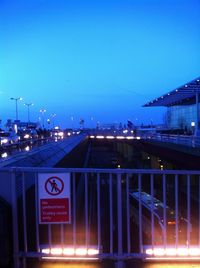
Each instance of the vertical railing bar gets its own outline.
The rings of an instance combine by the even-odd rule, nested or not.
[[[112,192],[113,194],[112,190],[113,192],[112,184],[112,173],[110,173],[109,178],[109,203],[110,219],[110,252],[112,255],[113,251],[113,195]]]
[[[143,245],[142,229],[142,211],[141,196],[141,174],[138,174],[138,180],[139,196],[139,245],[141,255],[143,252],[143,247],[142,243]]]
[[[23,211],[22,216],[23,214],[23,227],[24,243],[24,252],[27,253],[28,246],[27,245],[27,222],[26,205],[26,201],[25,184],[25,175],[23,171],[22,176],[22,199]],[[24,257],[24,266],[26,266],[25,259]]]
[[[151,189],[151,233],[152,245],[153,250],[154,248],[155,239],[154,228],[154,175],[152,174],[150,175]]]
[[[60,227],[61,243],[62,247],[64,246],[64,224],[61,224]]]
[[[48,243],[50,248],[52,248],[52,237],[51,228],[51,224],[48,224]]]
[[[189,247],[190,245],[190,235],[191,225],[190,208],[191,210],[190,201],[190,176],[188,173],[187,178],[187,242]]]
[[[38,253],[40,250],[39,243],[40,245],[39,240],[39,217],[38,206],[39,208],[38,201],[38,174],[39,173],[35,172],[35,213],[36,223],[35,221],[36,229],[36,248]]]
[[[19,242],[18,225],[18,209],[17,205],[16,188],[16,177],[15,172],[12,168],[11,173],[11,177],[12,195],[12,220],[13,238],[13,258],[14,256],[13,266],[14,268],[18,268],[19,266]]]
[[[167,175],[163,174],[163,202],[164,208],[162,209],[164,209],[163,213],[163,217],[164,223],[163,221],[164,229],[164,246],[166,249],[167,243],[167,223],[166,225],[167,221],[166,206],[166,176]]]
[[[118,229],[118,256],[121,256],[123,251],[122,246],[122,196],[121,179],[122,174],[121,176],[121,174],[117,174],[117,213]]]
[[[178,231],[179,227],[178,224],[179,226],[178,219],[178,212],[179,214],[178,209],[179,211],[178,204],[178,197],[179,199],[178,192],[178,176],[176,173],[175,178],[175,215],[176,227],[175,231],[176,235],[175,234],[175,239],[176,249],[178,246],[178,240],[179,242]]]
[[[129,176],[130,175],[126,174],[126,202],[127,214],[126,212],[127,216],[127,253],[130,253],[131,249],[130,234],[130,209],[129,194]]]
[[[100,213],[100,175],[98,172],[97,177],[97,218],[98,224],[97,222],[98,226],[98,238],[97,236],[98,244],[98,248],[100,251],[101,243],[101,228]]]
[[[88,225],[88,175],[87,173],[83,174],[85,175],[85,244],[88,249],[89,240],[88,237],[89,236],[88,232],[89,234]]]
[[[76,247],[76,177],[74,172],[72,175],[72,177],[73,183],[72,181],[73,187],[72,185],[73,189],[72,188],[73,195],[73,245],[75,249]]]
[[[198,201],[199,205],[198,203],[199,207],[199,218],[198,225],[199,237],[199,241],[198,239],[199,243],[199,248],[200,246],[200,175],[199,178],[199,190]]]

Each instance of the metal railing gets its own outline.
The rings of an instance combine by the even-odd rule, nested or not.
[[[183,145],[188,146],[194,148],[199,148],[200,146],[200,137],[198,137],[191,135],[190,136],[184,135],[180,135],[162,134],[156,134],[150,137],[146,137],[153,140],[157,140],[158,141],[171,143]]]
[[[12,189],[12,200],[14,255],[14,264],[17,268],[21,259],[25,268],[27,258],[37,258],[51,260],[60,260],[91,259],[95,260],[110,259],[117,261],[125,261],[132,258],[146,259],[159,258],[176,258],[200,259],[200,171],[150,170],[104,169],[77,169],[43,168],[11,168],[0,170],[1,180],[5,180],[3,174],[7,174],[6,180],[11,181]],[[71,219],[70,223],[40,224],[39,220],[40,216],[39,211],[40,200],[38,194],[38,174],[46,174],[50,176],[56,173],[58,177],[61,173],[70,175],[70,214]]]

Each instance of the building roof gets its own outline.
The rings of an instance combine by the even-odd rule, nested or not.
[[[197,92],[200,93],[200,77],[199,77],[195,79],[161,96],[143,105],[143,107],[162,106],[167,106],[182,105],[186,105],[195,103],[195,96]]]

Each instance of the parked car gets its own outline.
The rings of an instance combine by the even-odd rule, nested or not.
[[[20,135],[20,140],[23,141],[31,140],[36,139],[38,139],[38,134],[36,130],[34,129],[22,129],[24,130],[19,130],[18,133],[19,137]]]
[[[16,144],[18,143],[20,139],[19,135],[18,135],[14,132],[9,132],[1,131],[0,134],[0,145],[3,146],[3,145]]]

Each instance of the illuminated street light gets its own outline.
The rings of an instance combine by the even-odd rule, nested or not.
[[[27,106],[28,112],[28,124],[30,121],[30,106],[35,105],[32,103],[26,103],[23,105]]]
[[[44,114],[46,111],[46,109],[40,109],[40,111],[42,115],[42,126],[44,130]]]
[[[16,120],[18,120],[18,101],[23,99],[20,97],[16,98],[10,98],[10,99],[15,101],[16,107]]]

